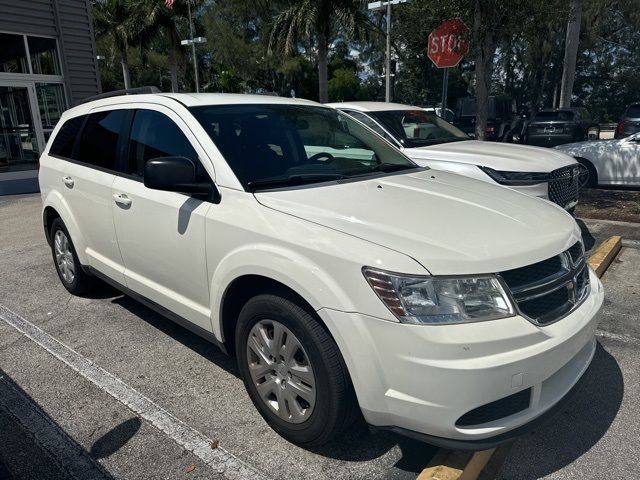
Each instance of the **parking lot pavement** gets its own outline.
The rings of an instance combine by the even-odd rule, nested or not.
[[[110,288],[94,298],[80,298],[69,295],[57,279],[40,224],[40,202],[37,196],[0,198],[0,316],[12,322],[0,320],[0,456],[12,472],[26,478],[243,478],[234,462],[255,467],[257,474],[276,479],[364,478],[371,479],[413,479],[429,461],[437,449],[387,433],[370,435],[364,426],[357,426],[336,444],[312,452],[296,447],[276,435],[259,416],[245,392],[234,363],[212,345]],[[640,251],[625,247],[603,279],[607,292],[598,351],[583,388],[562,413],[548,425],[514,443],[497,477],[501,479],[634,477],[638,469],[640,445],[640,339],[638,297]],[[203,441],[217,440],[231,467],[220,473],[225,466]],[[31,339],[15,329],[21,318],[35,329]],[[594,243],[609,233],[601,228],[592,235]],[[589,236],[589,222],[583,222]]]
[[[16,464],[34,458],[34,464],[46,464],[61,452],[54,451],[34,432],[33,417],[59,435],[66,436],[66,455],[75,450],[85,466],[97,464],[105,478],[218,478],[216,471],[226,466],[205,462],[209,455],[201,450],[193,453],[179,443],[184,435],[166,422],[167,415],[183,423],[192,437],[219,441],[220,449],[239,461],[274,479],[366,478],[371,479],[414,479],[435,453],[436,448],[389,433],[370,435],[365,426],[357,425],[337,443],[313,452],[296,447],[275,434],[257,413],[245,391],[233,361],[221,353],[217,348],[138,303],[108,288],[94,299],[69,296],[57,278],[41,227],[39,196],[0,199],[0,222],[2,233],[0,248],[0,306],[0,317],[26,321],[43,331],[45,347],[51,337],[62,343],[60,355],[72,355],[64,362],[0,318],[0,376],[15,387],[23,404],[31,405],[26,413],[18,414],[0,385],[0,410],[16,432],[16,438],[24,437],[29,456],[16,458],[15,449],[0,440],[0,454],[13,472]],[[111,394],[86,377],[82,365],[98,367],[124,385]],[[227,468],[227,477],[243,478],[232,468]],[[161,409],[160,417],[147,409]]]

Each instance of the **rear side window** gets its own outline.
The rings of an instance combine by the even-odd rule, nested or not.
[[[74,145],[83,123],[87,115],[83,115],[81,116],[75,117],[65,122],[54,139],[50,149],[50,154],[65,158],[71,158]]]
[[[125,115],[125,110],[113,110],[90,114],[83,130],[76,160],[98,167],[115,171],[117,143]]]
[[[193,160],[199,167],[198,155],[187,138],[176,124],[167,116],[159,112],[151,110],[138,110],[135,114],[130,136],[129,149],[129,164],[127,174],[143,177],[145,163],[151,159],[172,156],[181,156]]]

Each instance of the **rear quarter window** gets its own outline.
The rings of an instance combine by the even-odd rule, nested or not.
[[[73,148],[76,140],[87,115],[82,115],[68,120],[64,123],[58,132],[51,145],[49,153],[64,158],[72,158]]]

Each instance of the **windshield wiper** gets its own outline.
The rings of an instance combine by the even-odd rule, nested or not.
[[[408,169],[413,169],[419,167],[416,165],[399,164],[385,163],[380,163],[371,167],[371,171],[376,172],[383,172],[388,173]]]
[[[284,186],[299,185],[318,182],[336,180],[348,178],[346,175],[340,174],[327,174],[323,173],[321,174],[307,174],[293,175],[288,177],[256,180],[251,181],[247,183],[247,186],[252,189],[263,187],[271,187]]]

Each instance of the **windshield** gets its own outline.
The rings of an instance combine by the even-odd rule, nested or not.
[[[574,119],[574,112],[570,111],[543,111],[539,112],[534,116],[533,121],[570,121]]]
[[[190,109],[208,133],[244,187],[249,190],[282,186],[315,183],[326,181],[368,176],[380,173],[420,168],[373,132],[353,120],[349,116],[331,108],[301,105],[262,104],[256,105],[234,105],[194,107]]]
[[[450,142],[464,140],[469,140],[469,136],[433,113],[422,110],[410,110],[386,111],[369,112],[369,114],[375,118],[382,124],[392,133],[393,133],[402,145],[409,148]]]
[[[627,110],[626,115],[628,118],[640,118],[640,104],[634,104],[629,106]]]

